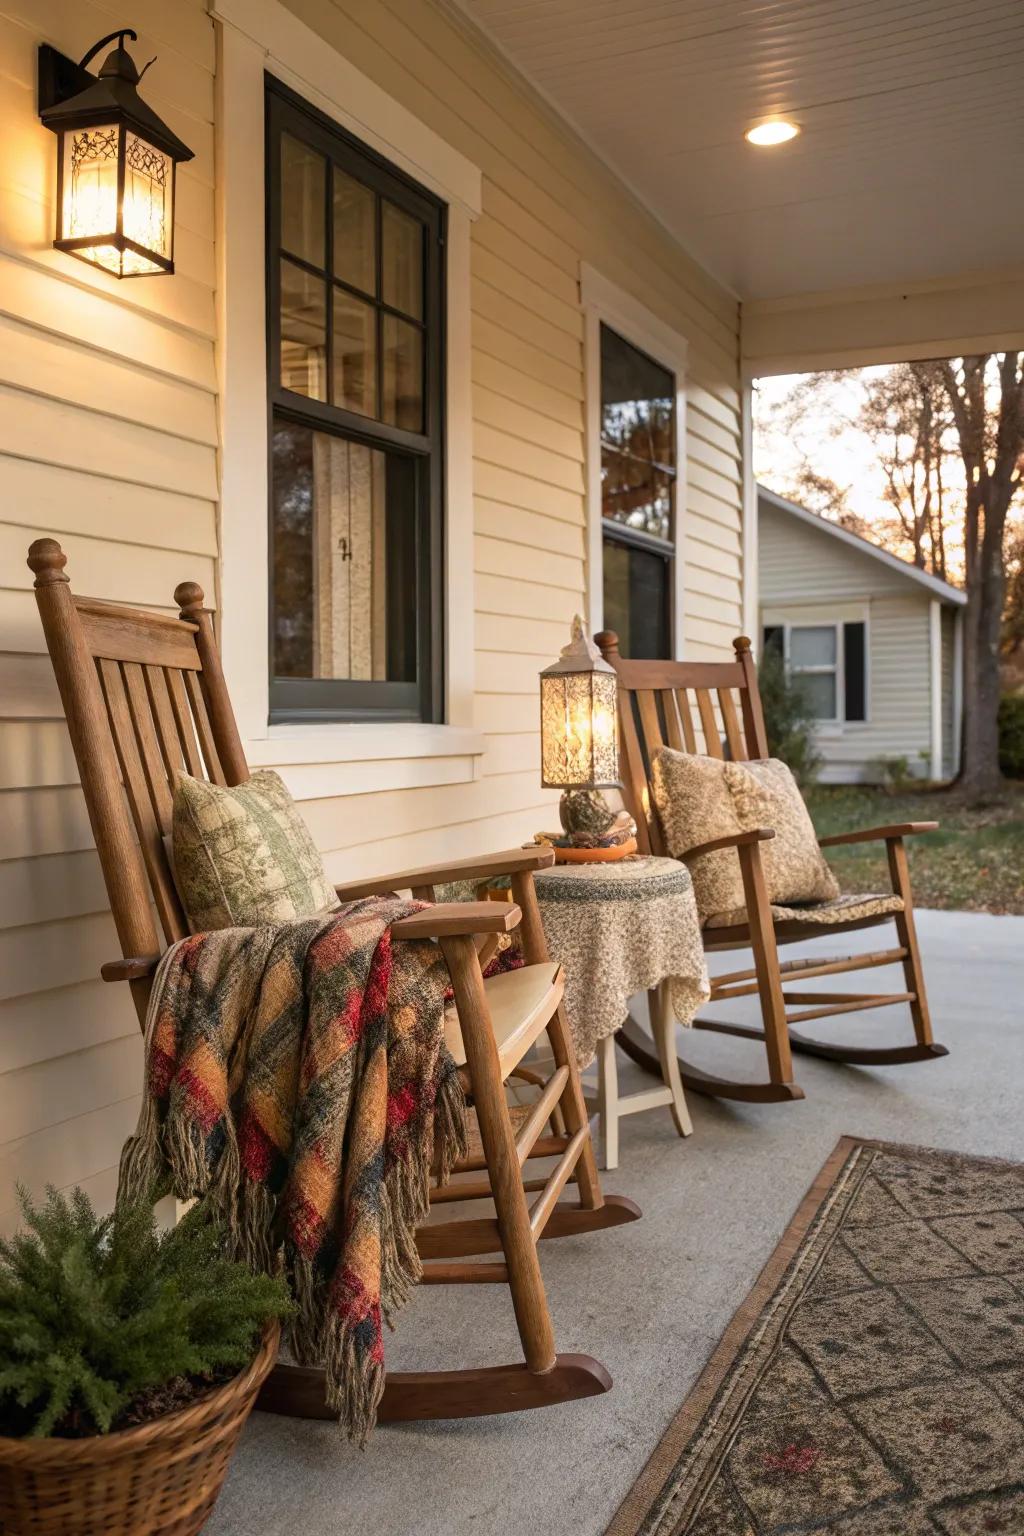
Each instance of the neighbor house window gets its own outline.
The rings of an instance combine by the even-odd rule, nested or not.
[[[666,658],[672,655],[672,602],[676,509],[676,376],[603,323],[600,328],[601,418],[601,474],[604,626],[619,633],[621,654],[633,658]]]
[[[443,205],[274,82],[268,84],[268,338],[270,414],[270,703],[272,719],[442,719],[442,593]]]
[[[763,632],[764,650],[776,649],[784,656],[789,673],[801,679],[815,719],[825,723],[855,723],[867,720],[866,675],[866,625],[862,620],[840,623],[795,623],[766,625]]]

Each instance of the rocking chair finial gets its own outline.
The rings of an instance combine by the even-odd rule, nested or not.
[[[750,638],[744,635],[740,635],[735,638],[733,642],[733,647],[737,657],[743,653],[751,651],[752,645]]]
[[[609,660],[612,656],[619,656],[619,637],[615,631],[603,630],[594,635],[595,641],[605,659]]]
[[[174,591],[174,600],[178,604],[182,618],[192,618],[197,611],[201,611],[205,604],[205,596],[202,588],[196,581],[185,581],[177,585]]]
[[[55,583],[68,583],[69,579],[63,570],[68,560],[58,541],[52,538],[40,538],[31,543],[26,563],[36,576],[34,587],[38,588]]]

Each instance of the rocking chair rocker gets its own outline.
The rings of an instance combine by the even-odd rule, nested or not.
[[[805,1093],[793,1080],[792,1051],[840,1063],[875,1066],[928,1060],[948,1055],[946,1048],[934,1042],[914,921],[913,904],[904,837],[936,829],[937,822],[917,822],[875,828],[819,839],[820,848],[880,839],[886,844],[892,895],[845,904],[841,910],[810,909],[797,920],[774,914],[767,891],[759,844],[775,835],[771,829],[750,830],[692,848],[685,858],[735,847],[741,866],[747,922],[703,928],[706,953],[745,948],[753,950],[754,967],[712,977],[710,1003],[757,994],[764,1024],[761,1029],[704,1017],[692,1021],[696,1028],[764,1042],[768,1061],[768,1082],[733,1081],[714,1076],[678,1059],[683,1085],[694,1092],[733,1100],[765,1102],[801,1100]],[[734,640],[735,661],[723,663],[629,660],[620,656],[617,634],[605,630],[594,637],[604,657],[617,671],[625,802],[637,822],[640,853],[667,853],[654,804],[650,778],[652,758],[660,747],[723,758],[722,729],[730,758],[740,762],[769,756],[754,659],[746,636]],[[915,1043],[888,1047],[857,1047],[816,1040],[788,1028],[791,1024],[899,1003],[909,1005]],[[891,919],[896,927],[897,947],[844,958],[779,961],[778,946],[819,936],[871,927]],[[901,962],[907,990],[892,994],[789,991],[785,984],[892,964]],[[619,1036],[624,1051],[647,1070],[659,1075],[661,1067],[639,1026],[630,1018]]]
[[[533,886],[533,871],[552,861],[549,852],[518,850],[337,887],[342,901],[407,887],[419,898],[432,901],[434,883],[511,874],[513,901],[434,905],[391,926],[393,940],[437,940],[450,970],[455,1003],[446,1020],[446,1035],[472,1104],[469,1155],[453,1171],[487,1176],[455,1179],[431,1193],[437,1204],[490,1197],[496,1216],[427,1223],[417,1234],[426,1283],[497,1283],[510,1288],[525,1361],[476,1369],[388,1374],[378,1420],[462,1417],[536,1407],[606,1392],[612,1383],[602,1364],[585,1355],[557,1354],[536,1248],[539,1239],[617,1226],[640,1216],[632,1200],[602,1194],[562,999],[563,977],[547,953]],[[223,785],[241,784],[250,777],[222,672],[212,621],[199,586],[186,581],[174,591],[180,618],[73,595],[63,569],[67,560],[56,540],[40,538],[29,549],[38,605],[65,712],[123,956],[100,969],[106,981],[127,981],[142,1026],[162,949],[188,933],[166,855],[174,782],[181,770]],[[259,1407],[295,1417],[328,1417],[322,1371],[278,1363],[260,1394]],[[501,934],[519,926],[526,963],[522,969],[484,981],[480,964]],[[556,1065],[547,1081],[519,1063],[545,1029]],[[539,1086],[536,1103],[510,1111],[503,1084],[512,1075]],[[530,1158],[558,1159],[547,1178],[523,1178]],[[502,1262],[461,1263],[468,1255],[502,1254]],[[558,1200],[568,1182],[577,1184],[578,1202]]]

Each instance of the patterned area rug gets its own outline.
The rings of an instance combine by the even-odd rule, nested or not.
[[[939,1152],[842,1138],[752,1291],[610,1527],[607,1536],[759,1536],[826,1532],[841,1536],[1024,1536],[1024,1166]]]

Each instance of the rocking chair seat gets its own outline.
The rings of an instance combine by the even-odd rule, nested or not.
[[[535,963],[484,980],[483,985],[497,1046],[501,1076],[504,1081],[519,1063],[555,1014],[564,992],[564,976],[557,962]],[[458,1067],[466,1065],[466,1054],[456,1008],[454,1002],[446,1008],[444,1024],[446,1045]]]
[[[845,894],[825,902],[791,906],[771,904],[770,911],[773,923],[800,923],[811,929],[851,923],[863,923],[866,919],[885,917],[905,910],[902,896],[891,894]],[[739,926],[747,922],[746,908],[738,908],[730,911],[712,915],[704,926],[709,929]]]

